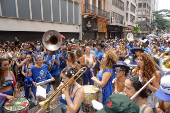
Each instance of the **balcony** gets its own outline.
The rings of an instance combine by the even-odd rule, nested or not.
[[[97,7],[93,6],[89,4],[84,4],[84,8],[83,13],[91,13],[89,14],[102,17],[109,18],[110,18],[110,13],[101,9],[100,9]]]

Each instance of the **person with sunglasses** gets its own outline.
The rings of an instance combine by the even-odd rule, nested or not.
[[[130,59],[131,60],[130,64],[137,65],[137,61],[138,57],[139,54],[144,52],[144,50],[142,48],[138,47],[134,49],[132,49],[130,50],[133,55]]]
[[[155,108],[158,103],[158,99],[155,97],[154,93],[158,90],[160,86],[159,84],[161,77],[161,72],[156,70],[156,67],[155,66],[149,58],[143,53],[142,53],[138,55],[138,60],[136,68],[132,70],[132,71],[133,74],[137,74],[142,78],[146,79],[148,82],[153,76],[157,76],[156,77],[149,85],[148,83],[148,95],[149,95],[148,99],[147,99],[152,108]]]
[[[130,68],[129,68],[125,62],[121,61],[117,61],[115,65],[113,65],[114,73],[115,71],[115,77],[117,78],[113,79],[112,84],[113,90],[113,94],[118,94],[123,92],[124,90],[124,81],[125,83],[127,73],[128,73]]]
[[[99,93],[99,101],[103,100],[102,101],[102,103],[104,106],[106,102],[108,97],[113,93],[112,82],[112,81],[115,77],[114,72],[112,68],[112,64],[113,66],[118,60],[117,55],[111,50],[110,50],[102,57],[101,68],[101,69],[98,75],[98,80],[97,78],[93,76],[91,79],[97,84],[101,87],[99,87],[102,91],[102,93]],[[93,69],[91,69],[91,72],[93,72]]]
[[[127,97],[131,98],[135,93],[136,95],[136,92],[142,88],[146,83],[146,81],[142,78],[136,74],[132,74],[134,75],[129,75],[125,81],[124,87],[124,91]],[[143,89],[133,100],[139,107],[140,108],[140,112],[138,113],[153,113],[152,110],[151,106],[149,104],[145,98],[149,97],[148,96],[147,92],[147,88]]]

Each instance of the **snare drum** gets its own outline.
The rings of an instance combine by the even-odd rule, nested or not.
[[[96,86],[90,85],[85,85],[83,86],[84,92],[84,102],[83,100],[84,105],[89,104],[87,105],[91,105],[91,101],[93,100],[97,100],[98,96],[99,87],[98,89]]]
[[[17,98],[15,99],[17,100],[13,101],[8,100],[4,105],[4,110],[3,108],[4,112],[5,113],[28,113],[29,107],[29,103],[27,99],[25,98]]]

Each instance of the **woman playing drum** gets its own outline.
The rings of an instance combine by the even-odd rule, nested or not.
[[[75,78],[68,83],[66,88],[62,89],[63,90],[54,97],[54,98],[51,102],[52,105],[56,100],[59,97],[60,102],[64,104],[65,105],[61,105],[62,113],[78,113],[79,111],[80,106],[83,101],[84,93],[84,89],[76,82],[76,78]],[[75,74],[76,74],[77,70],[75,67],[72,66],[68,66],[62,70],[61,74],[62,78],[62,82],[65,83]],[[37,113],[41,113],[44,112],[44,109],[41,108]],[[61,85],[62,87],[62,84]]]
[[[98,80],[97,78],[93,76],[91,79],[101,87],[102,87],[102,95],[103,93],[102,97],[103,95],[102,99],[102,103],[104,106],[106,102],[108,97],[113,93],[112,82],[112,81],[115,77],[114,70],[113,72],[112,65],[114,65],[118,59],[117,58],[116,54],[111,50],[109,50],[102,58],[101,69],[98,75]],[[99,97],[100,98],[101,98],[100,94]]]
[[[17,88],[17,84],[14,76],[12,71],[9,71],[9,60],[7,59],[1,58],[0,61],[0,93],[8,95],[11,95],[12,97],[14,90],[18,93],[19,93],[19,90]]]

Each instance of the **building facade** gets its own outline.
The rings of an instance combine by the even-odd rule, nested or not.
[[[125,21],[126,21],[125,25],[129,27],[127,28],[126,29],[126,33],[130,33],[129,32],[133,33],[134,29],[134,28],[136,25],[137,11],[138,4],[138,0],[127,0],[126,3],[126,17]]]
[[[107,23],[109,20],[109,12],[107,12],[107,1],[109,0],[82,0],[81,4],[82,14],[82,36],[83,40],[86,39],[102,39],[107,37],[107,30],[106,25],[107,27]]]
[[[140,26],[141,30],[141,35],[143,35],[150,34],[151,32],[151,25],[150,25],[153,19],[153,15],[152,13],[155,9],[155,0],[139,0],[138,6],[138,10],[136,24],[138,24]]]
[[[43,33],[49,30],[55,30],[59,32],[67,38],[79,38],[81,39],[80,35],[81,29],[81,5],[78,4],[81,3],[77,0],[26,0],[1,0],[0,3],[0,41],[6,41],[8,37],[8,40],[13,41],[14,37],[18,37],[19,40],[24,41],[32,41],[41,40]]]

